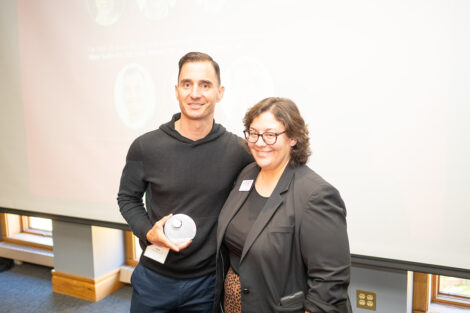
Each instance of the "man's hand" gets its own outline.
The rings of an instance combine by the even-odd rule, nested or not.
[[[153,227],[147,232],[146,237],[150,243],[169,248],[174,251],[178,252],[183,249],[187,247],[193,241],[191,240],[181,245],[176,245],[169,240],[168,240],[163,231],[163,227],[167,220],[174,214],[171,214],[164,217],[155,223]]]

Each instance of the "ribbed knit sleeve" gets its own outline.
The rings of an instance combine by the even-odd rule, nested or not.
[[[144,171],[144,167],[141,148],[139,138],[133,142],[130,148],[126,159],[126,163],[122,173],[118,195],[117,199],[121,214],[125,219],[131,228],[132,232],[140,239],[147,243],[146,236],[147,232],[153,227],[143,203],[143,196],[149,183],[145,180]]]

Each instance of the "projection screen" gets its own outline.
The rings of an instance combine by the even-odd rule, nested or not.
[[[267,96],[289,97],[297,103],[309,127],[313,152],[309,166],[339,189],[347,205],[350,242],[353,255],[413,264],[418,263],[470,272],[470,241],[469,222],[470,150],[470,2],[442,0],[371,1],[203,0],[129,0],[35,1],[19,0],[1,2],[1,90],[0,207],[7,209],[123,224],[116,201],[119,180],[128,148],[133,139],[169,120],[179,109],[174,93],[179,58],[188,51],[207,51],[220,65],[225,97],[217,106],[215,120],[240,136],[243,129],[241,120],[247,108]]]

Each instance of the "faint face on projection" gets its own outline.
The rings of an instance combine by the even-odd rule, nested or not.
[[[215,104],[222,99],[224,92],[224,87],[219,85],[215,70],[212,64],[206,60],[202,62],[189,62],[184,64],[181,69],[178,83],[175,87],[176,95],[180,108],[182,117],[191,120],[197,120],[212,121],[214,114]]]
[[[124,123],[127,126],[135,129],[144,127],[149,118],[152,116],[154,109],[154,92],[152,80],[149,74],[142,66],[136,64],[132,64],[125,67],[118,76],[115,87],[115,98],[116,108],[121,119]]]
[[[161,20],[168,16],[170,7],[175,5],[176,0],[137,0],[138,7],[144,16],[149,19],[156,20]]]
[[[104,26],[109,26],[113,24],[118,20],[122,13],[124,6],[124,0],[88,0],[88,5],[90,12],[94,18],[97,24]]]

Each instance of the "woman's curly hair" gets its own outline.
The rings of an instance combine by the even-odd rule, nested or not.
[[[268,111],[272,113],[278,121],[282,123],[286,129],[287,137],[294,138],[298,141],[295,146],[291,148],[290,155],[290,160],[289,164],[293,167],[306,164],[311,154],[308,129],[296,105],[292,100],[286,98],[270,97],[262,100],[249,109],[245,115],[243,121],[246,130],[250,130],[249,129],[253,120],[261,114]]]

